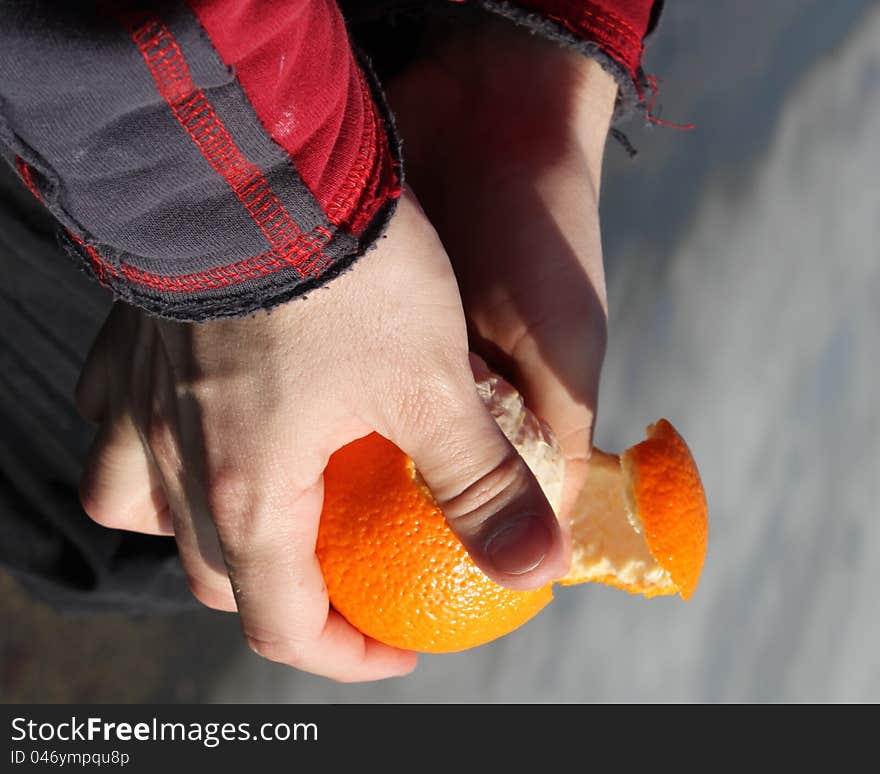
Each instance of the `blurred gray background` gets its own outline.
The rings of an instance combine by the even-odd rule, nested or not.
[[[690,604],[676,598],[647,601],[598,586],[560,590],[554,603],[526,627],[493,644],[463,654],[424,657],[414,676],[361,686],[340,685],[259,660],[240,643],[235,618],[209,612],[133,621],[111,616],[67,620],[27,598],[9,578],[0,576],[0,699],[7,701],[268,701],[272,702],[869,701],[880,701],[880,607],[873,577],[880,552],[880,401],[875,383],[880,374],[880,4],[863,0],[741,0],[733,4],[672,0],[644,61],[648,71],[662,78],[662,118],[697,125],[691,132],[646,127],[636,120],[623,127],[641,153],[632,163],[618,146],[609,148],[602,208],[611,315],[609,348],[600,397],[597,445],[616,451],[641,439],[645,423],[668,416],[686,436],[701,467],[710,507],[710,549],[700,587]]]

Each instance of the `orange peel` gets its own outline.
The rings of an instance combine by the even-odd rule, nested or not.
[[[373,434],[339,449],[332,457],[325,472],[325,497],[316,550],[333,607],[357,628],[372,638],[398,647],[425,652],[451,652],[474,647],[509,633],[530,619],[552,600],[552,586],[530,591],[515,591],[499,586],[482,573],[453,534],[410,458],[381,436]],[[577,500],[571,521],[573,553],[570,570],[559,582],[566,585],[595,581],[649,597],[677,593],[688,600],[696,589],[707,549],[708,521],[705,494],[695,462],[684,440],[667,420],[662,419],[647,428],[648,438],[617,456],[593,449],[585,485]],[[553,507],[559,509],[564,459],[548,428],[523,407],[521,398],[501,378],[493,377],[477,385],[489,409],[537,477]]]

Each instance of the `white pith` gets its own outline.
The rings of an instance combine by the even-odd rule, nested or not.
[[[571,520],[572,542],[572,567],[562,583],[615,580],[620,586],[638,588],[650,593],[673,593],[675,589],[667,571],[660,566],[649,551],[633,494],[633,470],[627,470],[626,459],[594,449],[586,484],[577,499]],[[500,427],[537,479],[554,511],[558,515],[563,491],[565,460],[562,450],[549,427],[524,406],[523,399],[511,385],[495,374],[476,382],[480,396]]]

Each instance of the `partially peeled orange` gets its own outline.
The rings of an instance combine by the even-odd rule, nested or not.
[[[425,652],[453,652],[486,643],[521,626],[552,600],[551,586],[532,591],[511,591],[493,582],[479,570],[448,526],[410,458],[381,436],[374,434],[350,444],[334,453],[325,472],[325,500],[316,548],[332,606],[354,626],[372,638],[402,648]],[[598,582],[647,596],[678,594],[687,600],[695,591],[706,553],[708,530],[706,499],[697,468],[685,442],[668,421],[661,420],[648,428],[648,438],[617,457],[594,448],[585,485],[578,499],[571,522],[573,552],[571,568],[560,584]],[[562,490],[564,458],[549,429],[525,408],[519,395],[502,379],[492,375],[477,384],[484,401],[543,487],[549,502],[557,511]]]

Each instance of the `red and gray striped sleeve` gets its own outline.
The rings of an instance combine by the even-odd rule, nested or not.
[[[353,53],[346,24],[335,0],[125,0],[59,3],[48,0],[0,0],[0,153],[59,221],[64,247],[117,296],[155,314],[182,321],[244,315],[306,293],[344,270],[378,239],[393,212],[401,183],[399,144],[380,89],[368,65]],[[640,64],[643,41],[661,0],[465,0],[576,47],[600,60],[618,79],[624,106],[643,102],[645,83]],[[462,5],[460,0],[347,0],[341,4],[353,17],[365,9]]]
[[[0,0],[0,150],[31,190],[59,219],[66,248],[115,295],[151,312],[173,319],[200,320],[245,314],[303,294],[343,270],[377,238],[391,214],[401,187],[397,142],[375,80],[349,44],[345,23],[334,0],[192,0],[188,2],[66,3]]]

